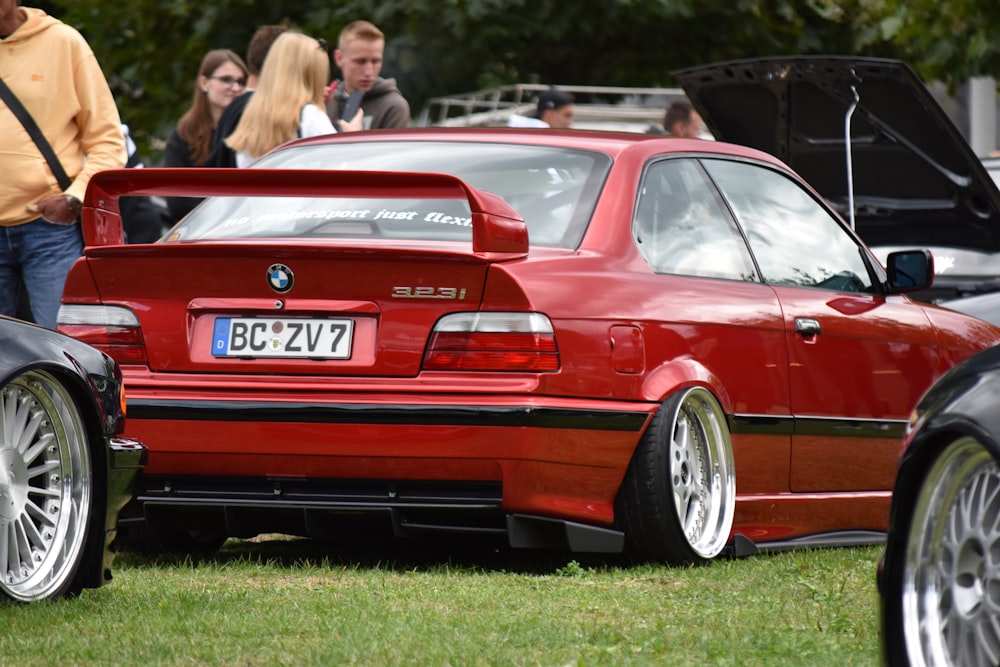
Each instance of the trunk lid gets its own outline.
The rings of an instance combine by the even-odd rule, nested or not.
[[[147,350],[150,370],[162,372],[264,373],[415,377],[418,372],[427,342],[436,321],[447,313],[479,310],[490,263],[525,258],[528,247],[525,223],[503,200],[448,175],[294,170],[186,170],[106,171],[93,179],[84,210],[85,259],[74,267],[68,280],[64,304],[94,304],[126,307],[136,315]],[[166,241],[140,246],[120,245],[121,223],[116,200],[124,194],[203,194],[225,193],[209,201],[174,228]]]

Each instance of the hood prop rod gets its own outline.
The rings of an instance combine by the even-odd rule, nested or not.
[[[845,116],[845,143],[847,174],[847,185],[849,216],[849,222],[852,230],[856,230],[855,221],[855,208],[853,178],[852,148],[851,137],[851,120],[859,101],[859,96],[855,86],[851,84],[850,89],[853,95],[854,100],[849,107]]]

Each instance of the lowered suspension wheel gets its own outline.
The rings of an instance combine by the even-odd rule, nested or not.
[[[731,440],[722,408],[710,391],[700,387],[693,387],[674,394],[660,408],[641,439],[628,469],[616,503],[616,513],[630,551],[639,558],[678,564],[700,564],[719,556],[728,541],[735,515],[735,474]]]
[[[970,437],[961,437],[949,443],[932,463],[918,491],[908,525],[897,526],[902,544],[897,557],[886,563],[887,594],[884,603],[884,627],[887,661],[892,665],[1000,665],[1000,464],[982,444]]]
[[[73,591],[73,579],[81,561],[92,507],[92,474],[90,454],[83,422],[76,405],[63,385],[51,374],[41,371],[30,371],[19,376],[0,389],[0,595],[21,602],[57,598]]]

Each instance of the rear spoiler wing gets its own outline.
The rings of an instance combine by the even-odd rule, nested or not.
[[[498,195],[474,188],[456,176],[434,173],[278,169],[165,168],[132,169],[100,171],[90,181],[83,204],[82,219],[84,241],[86,246],[119,245],[125,243],[118,198],[124,196],[271,196],[304,197],[466,199],[472,212],[473,252],[480,254],[526,254],[529,246],[527,227],[520,215]]]

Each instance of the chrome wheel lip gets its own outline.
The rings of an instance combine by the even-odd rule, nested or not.
[[[674,418],[669,448],[670,464],[670,481],[681,529],[694,553],[701,558],[710,559],[719,555],[729,540],[735,516],[735,473],[730,435],[725,425],[725,417],[719,404],[708,390],[699,387],[687,390],[679,402]]]
[[[6,492],[0,504],[0,593],[12,599],[25,602],[56,597],[64,592],[79,563],[91,510],[91,462],[83,423],[71,396],[58,380],[49,373],[35,370],[21,375],[0,389],[0,462],[6,469],[0,481]]]
[[[950,444],[930,469],[918,496],[907,541],[903,574],[902,601],[903,636],[907,654],[912,665],[997,664],[1000,660],[1000,467],[989,451],[973,438],[962,438]]]

